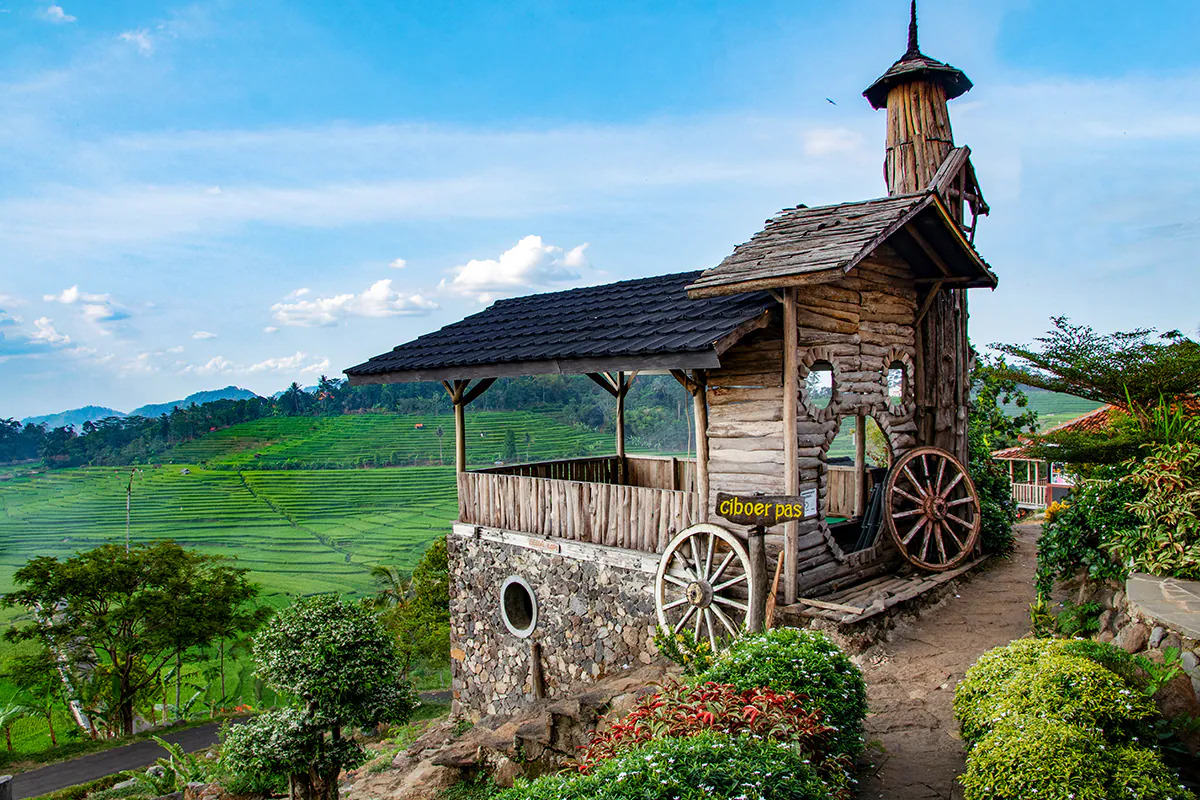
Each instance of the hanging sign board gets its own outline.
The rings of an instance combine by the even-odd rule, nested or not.
[[[769,527],[789,522],[813,518],[817,517],[817,487],[814,485],[808,488],[802,488],[798,495],[736,495],[718,492],[716,502],[716,514],[735,524],[762,527]]]

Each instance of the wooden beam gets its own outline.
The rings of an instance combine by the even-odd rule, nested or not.
[[[624,420],[625,398],[628,390],[628,386],[625,381],[623,372],[618,371],[615,382],[618,388],[616,394],[616,455],[623,459],[625,455],[625,441]]]
[[[463,394],[461,401],[462,405],[469,405],[473,400],[477,398],[495,382],[496,378],[486,378],[477,382],[476,384]]]
[[[708,421],[708,411],[706,390],[707,376],[704,371],[698,370],[693,373],[693,383],[696,388],[692,393],[696,441],[696,488],[698,496],[699,520],[703,522],[709,521],[709,452],[707,431]]]
[[[671,370],[670,373],[677,381],[689,394],[694,396],[696,392],[696,385],[692,378],[688,376],[686,372],[682,370]]]
[[[611,379],[606,373],[598,372],[590,372],[585,375],[612,396],[616,396],[618,391]]]
[[[785,293],[783,321],[783,436],[785,483],[785,494],[796,495],[799,490],[799,474],[797,460],[797,434],[799,387],[799,338],[796,288],[788,288]],[[789,522],[784,525],[785,593],[785,603],[790,605],[796,602],[798,574],[798,522]]]
[[[914,320],[913,326],[918,327],[930,309],[938,293],[942,288],[945,281],[939,280],[932,285],[927,294]]]
[[[462,473],[466,471],[465,410],[465,405],[462,401],[462,397],[468,383],[466,380],[453,380],[452,398],[454,400],[455,436],[455,453],[456,473]]]
[[[703,286],[688,289],[688,298],[699,299],[734,294],[740,294],[752,291],[836,282],[844,279],[845,275],[842,268],[837,266],[809,272],[743,280],[731,279],[727,282],[716,284],[707,284]]]
[[[776,312],[772,309],[767,309],[760,315],[740,325],[732,331],[718,339],[714,343],[714,348],[719,356],[750,333],[770,326],[776,318]]]
[[[948,277],[953,276],[953,272],[941,257],[918,230],[914,224],[908,224],[905,228],[906,231],[913,240],[934,264],[942,274]],[[957,225],[952,219],[952,224]]]

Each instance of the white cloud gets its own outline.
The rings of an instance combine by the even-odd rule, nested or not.
[[[48,317],[42,317],[34,320],[35,331],[31,336],[32,339],[46,342],[50,344],[59,345],[71,343],[71,337],[54,329],[53,320]]]
[[[298,351],[292,356],[268,359],[249,366],[246,371],[253,373],[269,372],[286,373],[317,374],[328,370],[330,363],[329,359],[312,357],[305,353]]]
[[[540,236],[528,235],[496,259],[473,259],[466,264],[451,269],[452,278],[441,282],[438,288],[475,296],[483,303],[501,294],[575,280],[581,277],[579,270],[590,267],[585,252],[587,242],[565,251],[561,247],[545,244]]]
[[[79,305],[81,315],[88,321],[96,324],[116,322],[128,318],[129,314],[107,294],[97,294],[81,292],[76,284],[58,294],[47,294],[43,296],[43,301],[60,303],[66,305]]]
[[[407,265],[406,259],[400,258],[396,258],[389,263],[389,267],[395,269],[404,269]]]
[[[200,365],[187,365],[180,372],[191,374],[204,375],[209,375],[225,373],[235,371],[235,365],[227,359],[221,356],[215,356],[205,363]]]
[[[424,315],[437,308],[437,304],[416,293],[405,294],[393,289],[391,279],[383,279],[372,284],[369,288],[358,294],[349,293],[310,299],[297,299],[308,292],[307,288],[290,294],[284,302],[277,303],[271,307],[274,319],[282,325],[307,327],[333,325],[349,317],[379,317]]]
[[[263,328],[263,332],[269,334],[273,334],[278,332],[279,328],[275,326],[267,326]]]
[[[176,354],[184,352],[184,347],[180,345],[166,348],[165,352],[169,353]]]
[[[42,12],[42,16],[49,21],[56,24],[62,24],[75,22],[78,18],[66,13],[61,5],[50,5]]]
[[[150,33],[147,29],[137,29],[123,32],[119,34],[119,38],[124,41],[133,45],[139,53],[145,56],[151,55],[154,51],[154,41]]]
[[[198,340],[204,340],[218,338],[217,334],[208,331],[198,330],[192,334],[192,338]]]

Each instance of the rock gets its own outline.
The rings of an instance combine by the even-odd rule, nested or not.
[[[458,769],[426,763],[419,766],[407,775],[400,785],[389,794],[390,800],[425,800],[429,798],[442,796],[445,791],[462,780],[462,772]]]
[[[1105,643],[1109,643],[1113,641],[1115,637],[1111,630],[1104,630],[1096,637],[1098,642]]]
[[[1171,647],[1178,649],[1182,649],[1182,641],[1179,635],[1172,631],[1167,634],[1163,639],[1160,646],[1164,649]]]
[[[1102,612],[1098,618],[1099,630],[1102,631],[1110,631],[1117,613],[1111,609],[1109,609]]]
[[[131,788],[137,785],[137,781],[134,779],[129,779],[118,783],[111,787],[112,789],[117,790],[122,790],[126,789]]]
[[[1120,609],[1124,605],[1125,595],[1123,591],[1118,591],[1112,596],[1111,607],[1115,609]]]
[[[1194,652],[1188,651],[1181,654],[1181,665],[1184,671],[1191,677],[1195,677],[1200,669],[1200,660]]]
[[[516,778],[523,775],[523,771],[520,765],[511,759],[502,756],[496,763],[492,772],[492,778],[495,784],[502,788],[511,788],[514,784]]]
[[[1166,635],[1166,629],[1161,626],[1155,626],[1151,631],[1148,640],[1148,646],[1151,648],[1158,648],[1162,642]]]
[[[482,757],[479,746],[474,741],[463,741],[451,744],[434,756],[431,763],[435,766],[452,768],[458,770],[475,767],[480,764]]]
[[[1195,718],[1200,717],[1200,700],[1188,676],[1180,674],[1168,683],[1154,696],[1154,700],[1164,718],[1169,720]],[[1179,736],[1193,755],[1200,753],[1200,731],[1194,730]]]
[[[1114,644],[1129,653],[1137,653],[1144,649],[1148,643],[1150,632],[1146,626],[1138,621],[1122,629],[1115,637]]]

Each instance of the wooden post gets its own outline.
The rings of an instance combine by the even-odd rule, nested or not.
[[[761,527],[753,527],[748,532],[747,544],[752,577],[751,582],[757,589],[755,595],[749,598],[749,607],[746,620],[747,630],[752,633],[760,632],[764,629],[765,611],[767,601],[766,596],[770,588],[767,584],[767,565],[765,543],[765,529]]]
[[[855,482],[854,517],[861,519],[865,513],[866,471],[866,415],[860,414],[856,415],[855,453]]]
[[[541,646],[539,642],[535,641],[530,641],[530,676],[531,688],[535,698],[540,700],[546,698],[546,689],[542,659]]]
[[[709,472],[708,465],[709,455],[707,431],[708,417],[706,388],[707,376],[703,370],[694,370],[693,375],[693,403],[696,444],[696,489],[698,497],[699,522],[709,522]]]
[[[799,393],[799,364],[798,323],[796,289],[788,288],[784,290],[783,307],[783,438],[785,482],[785,493],[791,495],[798,494],[800,479],[797,462],[797,425]],[[789,522],[784,524],[785,603],[790,605],[796,602],[798,577],[798,522]]]
[[[617,372],[617,384],[618,390],[616,396],[616,454],[623,459],[625,455],[625,443],[624,420],[625,398],[627,388],[624,378],[624,372]]]
[[[461,473],[465,471],[466,463],[465,418],[465,407],[461,400],[454,403],[455,437],[455,454],[456,472]]]

